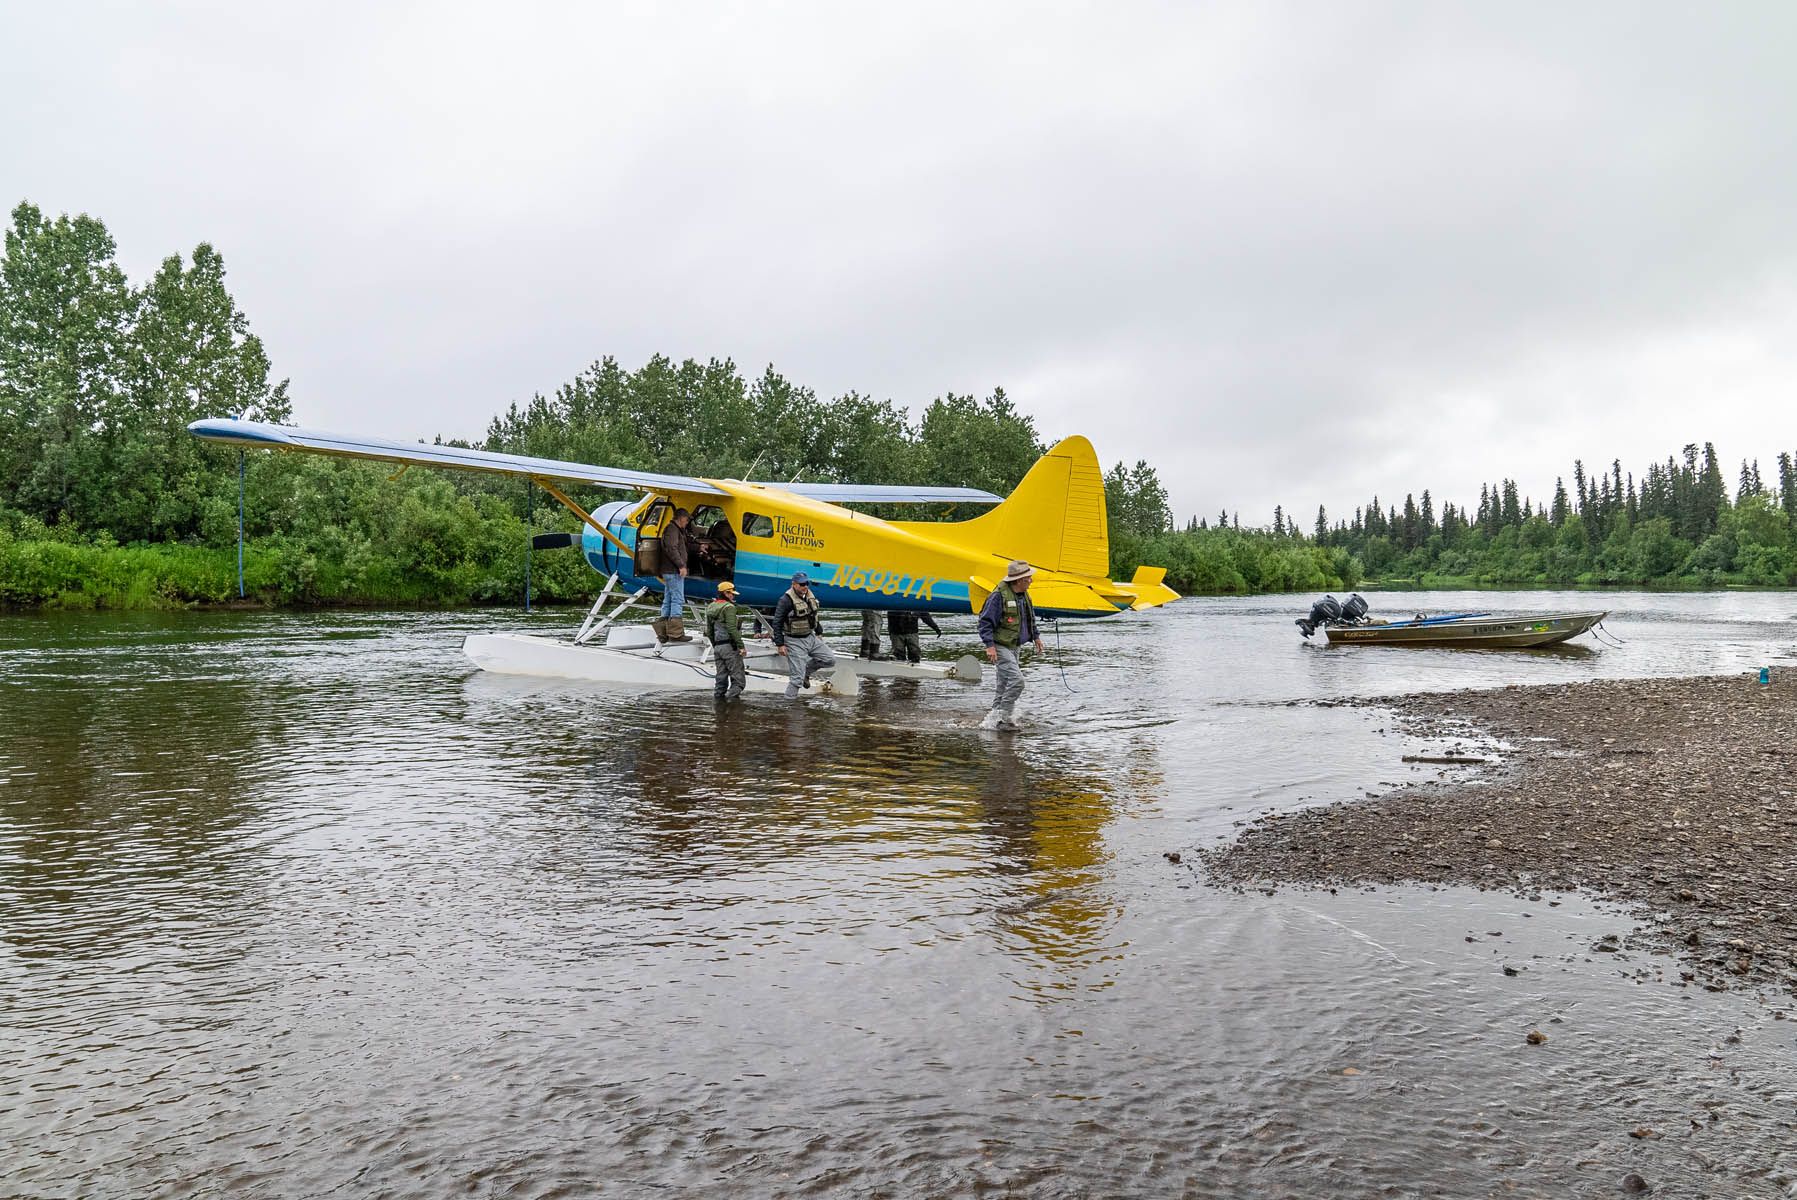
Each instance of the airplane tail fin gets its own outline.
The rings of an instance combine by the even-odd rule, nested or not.
[[[1095,451],[1086,437],[1074,436],[1062,440],[1040,457],[1003,503],[973,519],[949,524],[894,524],[1001,559],[1024,559],[1039,571],[1070,578],[1038,578],[1030,591],[1040,610],[1071,615],[1104,615],[1123,610],[1159,606],[1179,597],[1164,584],[1164,568],[1140,567],[1131,583],[1111,582],[1104,480]],[[995,584],[977,575],[970,580],[970,599],[976,612]]]
[[[1094,449],[1086,437],[1076,436],[1064,439],[1042,456],[1003,502],[980,516],[948,526],[933,526],[932,536],[948,538],[966,546],[1028,561],[1036,569],[1104,580],[1109,574],[1108,534],[1103,478]]]

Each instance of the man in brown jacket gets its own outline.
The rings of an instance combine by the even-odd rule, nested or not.
[[[686,530],[691,518],[687,508],[676,508],[672,519],[662,534],[661,549],[662,580],[664,591],[659,620],[651,624],[661,642],[692,640],[684,631],[683,613],[690,552]]]

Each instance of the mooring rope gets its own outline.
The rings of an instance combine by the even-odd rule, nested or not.
[[[1064,658],[1061,638],[1060,617],[1050,618],[1056,634],[1055,645],[1055,663],[1060,674],[1061,681],[1069,694],[1077,694],[1068,681],[1063,660]]]

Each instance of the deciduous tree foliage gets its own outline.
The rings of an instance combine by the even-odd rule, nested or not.
[[[196,536],[206,512],[229,489],[217,456],[186,434],[185,424],[201,416],[227,414],[279,421],[290,417],[285,383],[270,386],[267,354],[225,289],[223,260],[209,244],[195,247],[190,267],[178,255],[168,258],[144,289],[132,288],[114,260],[115,243],[100,222],[86,215],[48,220],[31,204],[14,208],[0,281],[0,507],[50,525],[105,532],[121,543]]]

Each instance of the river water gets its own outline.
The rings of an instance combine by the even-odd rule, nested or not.
[[[458,652],[469,631],[570,628],[574,613],[18,615],[0,618],[0,1195],[63,1197],[764,1195],[1615,1196],[1636,1172],[1662,1195],[1792,1196],[1797,1185],[1797,1018],[1790,998],[1682,988],[1670,959],[1588,953],[1630,915],[1586,899],[1427,889],[1232,891],[1207,888],[1190,855],[1259,812],[1355,798],[1418,774],[1379,710],[1286,703],[1429,689],[1792,666],[1797,597],[1787,594],[1436,594],[1375,595],[1375,610],[1609,608],[1616,649],[1586,639],[1560,652],[1455,652],[1308,646],[1291,626],[1310,598],[1206,599],[1060,631],[1057,666],[1030,666],[1024,731],[1012,737],[978,731],[983,695],[952,684],[871,681],[856,700],[759,698],[719,714],[702,694],[641,695],[475,673]],[[970,643],[963,620],[937,645],[945,658]]]

